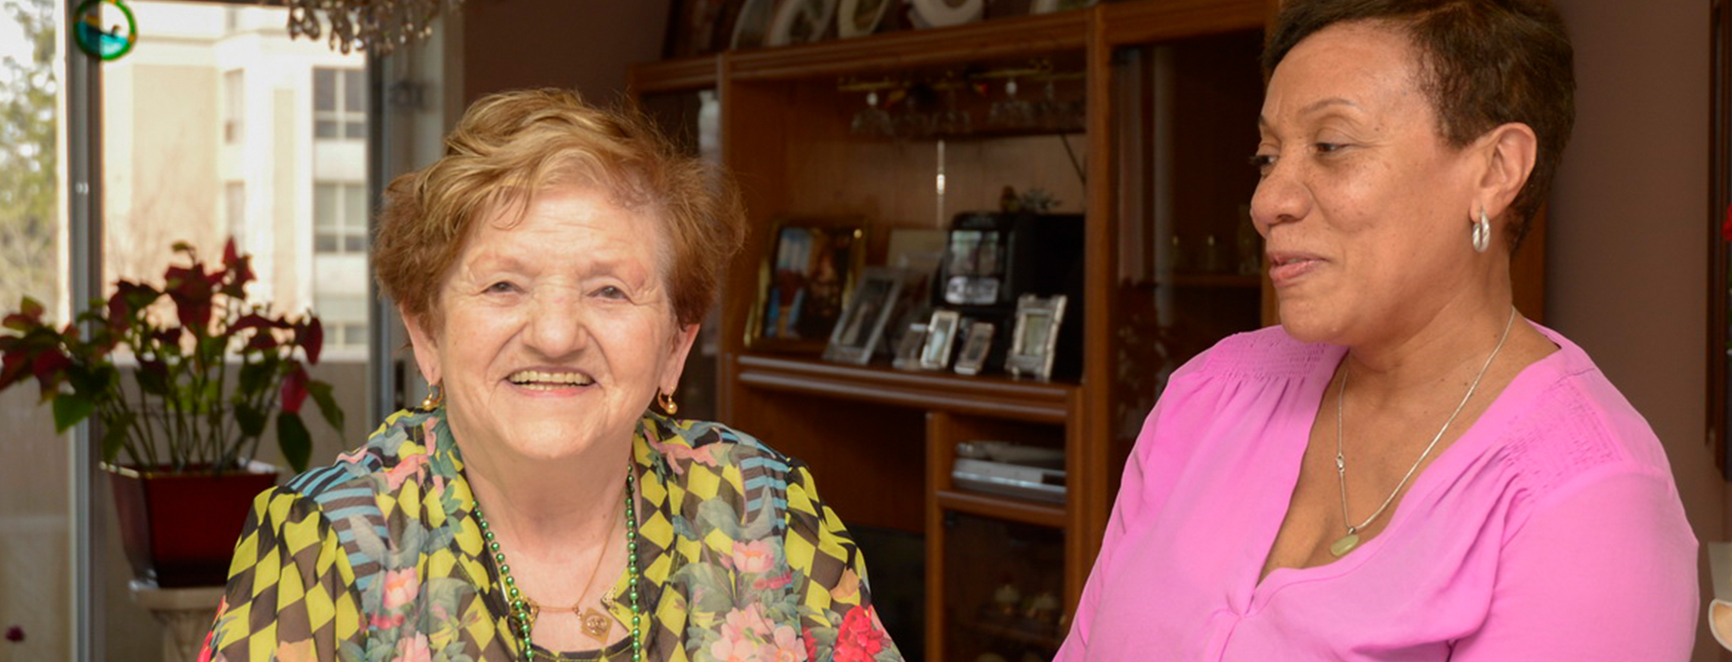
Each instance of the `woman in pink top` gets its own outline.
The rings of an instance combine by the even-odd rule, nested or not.
[[[1252,202],[1253,223],[1265,238],[1282,326],[1229,338],[1175,372],[1132,453],[1106,535],[1059,660],[1244,660],[1667,661],[1688,659],[1697,609],[1696,550],[1662,448],[1648,425],[1578,348],[1557,333],[1525,321],[1512,307],[1509,259],[1545,197],[1573,120],[1572,52],[1560,17],[1545,4],[1518,0],[1287,0],[1273,26],[1264,61],[1269,80],[1259,125],[1261,180]]]

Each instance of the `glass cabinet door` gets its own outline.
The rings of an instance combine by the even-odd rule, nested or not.
[[[1134,439],[1169,375],[1186,361],[1231,333],[1251,330],[1273,321],[1264,311],[1263,243],[1249,220],[1249,204],[1258,176],[1249,161],[1257,142],[1256,125],[1262,94],[1258,57],[1262,33],[1251,31],[1118,49],[1114,54],[1112,69],[1118,252],[1115,300],[1119,314],[1116,332],[1118,366],[1113,426],[1115,440],[1125,445]]]

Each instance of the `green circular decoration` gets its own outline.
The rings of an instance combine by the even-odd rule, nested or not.
[[[90,56],[106,61],[111,61],[126,55],[133,47],[137,39],[137,25],[133,13],[121,0],[86,0],[75,10],[74,29],[75,40],[80,49]],[[119,22],[119,18],[124,18],[124,33]],[[105,23],[112,26],[105,29]]]

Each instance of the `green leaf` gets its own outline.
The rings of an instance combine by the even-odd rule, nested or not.
[[[276,361],[262,361],[258,363],[250,363],[243,366],[239,372],[237,392],[242,398],[249,399],[269,388],[271,378],[275,375]]]
[[[124,446],[128,430],[132,428],[136,418],[135,414],[128,413],[123,415],[120,419],[106,422],[106,428],[101,447],[104,461],[112,463],[117,457],[120,451]]]
[[[311,442],[309,433],[299,415],[283,412],[277,416],[276,425],[279,447],[285,459],[296,473],[305,472],[311,453]]]
[[[79,422],[88,418],[94,410],[94,401],[75,394],[62,393],[53,399],[52,409],[57,432],[64,432]]]
[[[344,413],[336,403],[332,394],[333,387],[329,384],[319,381],[308,381],[307,390],[316,403],[324,420],[335,430],[342,433],[344,425]]]
[[[166,396],[169,389],[167,368],[158,362],[147,362],[134,371],[135,378],[141,390],[148,395]]]
[[[67,370],[68,380],[75,392],[82,396],[92,397],[97,396],[104,392],[109,383],[109,375],[104,372],[100,366],[93,370],[86,369],[82,366],[75,365]]]
[[[237,423],[243,436],[247,438],[256,437],[263,433],[267,422],[267,417],[265,413],[253,407],[243,404],[235,405],[234,412]]]

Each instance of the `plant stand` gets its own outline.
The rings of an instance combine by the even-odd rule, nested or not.
[[[134,602],[147,609],[164,628],[162,649],[164,660],[193,660],[214,619],[216,609],[223,596],[225,588],[220,586],[177,588],[160,588],[153,581],[131,580],[130,589]]]

